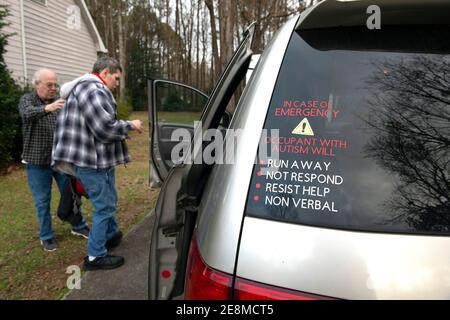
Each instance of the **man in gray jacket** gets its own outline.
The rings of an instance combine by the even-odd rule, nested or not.
[[[92,73],[79,78],[63,86],[61,92],[62,97],[67,99],[67,103],[58,118],[53,149],[53,160],[57,163],[64,163],[72,165],[77,178],[81,181],[95,209],[92,218],[92,226],[88,244],[88,255],[84,258],[84,270],[114,269],[124,264],[124,258],[108,255],[108,250],[115,246],[121,241],[122,234],[118,229],[117,223],[115,218],[118,200],[115,184],[115,166],[131,161],[125,141],[128,137],[128,133],[133,130],[142,132],[142,124],[140,120],[128,121],[117,120],[116,111],[116,102],[111,91],[115,89],[118,85],[122,70],[119,64],[115,59],[105,57],[98,60],[95,64]]]

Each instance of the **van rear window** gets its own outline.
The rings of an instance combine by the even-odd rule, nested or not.
[[[297,31],[293,33],[277,82],[265,124],[268,135],[263,135],[261,143],[269,149],[269,156],[256,160],[245,213],[254,217],[315,226],[364,231],[446,235],[450,235],[450,74],[449,27],[434,27],[427,27],[426,34],[419,26],[403,29],[392,27],[385,31],[373,31],[351,28],[328,30]],[[371,32],[376,32],[376,43],[370,45]],[[340,43],[332,40],[328,36],[340,34]],[[269,133],[271,129],[279,129],[279,135]]]

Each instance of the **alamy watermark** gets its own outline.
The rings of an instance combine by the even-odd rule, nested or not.
[[[380,30],[381,28],[381,8],[377,5],[372,5],[367,8],[367,14],[371,14],[370,15],[367,20],[367,28],[370,30]]]
[[[68,278],[66,283],[69,290],[80,290],[81,288],[81,271],[80,267],[76,265],[71,265],[73,266],[69,266],[66,270],[66,274],[67,274],[71,275]]]
[[[171,137],[170,141],[176,143],[171,152],[171,160],[175,165],[186,164],[205,164],[209,165],[218,164],[227,164],[232,165],[237,162],[237,152],[244,136],[252,133],[247,132],[243,129],[234,130],[230,129],[223,131],[216,129],[209,129],[205,131],[202,128],[202,122],[194,122],[194,137],[188,129],[180,128],[173,131]],[[271,148],[271,141],[279,141],[279,129],[273,129],[271,130],[263,130],[259,145],[257,159],[263,160],[270,159],[279,159],[279,151],[275,148]]]
[[[68,16],[66,23],[67,28],[71,30],[80,30],[81,28],[81,11],[79,7],[75,5],[70,5],[69,7],[68,5],[66,12]]]

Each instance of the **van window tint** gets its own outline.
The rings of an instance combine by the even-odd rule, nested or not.
[[[257,159],[247,201],[246,212],[248,216],[323,227],[381,232],[450,235],[450,57],[448,48],[450,36],[449,27],[427,27],[426,33],[421,27],[391,28],[387,31],[376,31],[376,40],[370,44],[371,31],[357,28],[294,32],[278,79],[265,124],[265,129],[279,129],[279,135],[269,134],[261,139],[271,152],[266,159]],[[339,41],[332,35],[339,35]]]

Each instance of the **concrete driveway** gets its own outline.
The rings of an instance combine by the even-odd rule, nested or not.
[[[73,290],[64,298],[67,300],[148,300],[148,271],[150,240],[151,232],[154,224],[155,218],[152,211],[143,221],[124,237],[120,246],[113,250],[111,254],[123,256],[125,259],[125,265],[117,269],[108,271],[103,271],[87,272],[82,280],[80,290]]]

